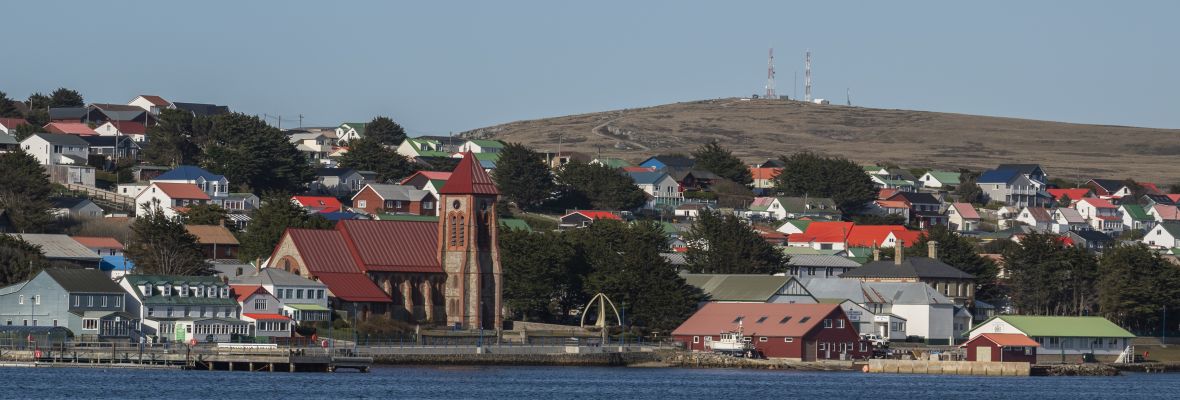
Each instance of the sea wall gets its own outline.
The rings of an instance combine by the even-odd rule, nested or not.
[[[873,373],[916,374],[947,375],[1013,376],[1029,376],[1031,372],[1031,364],[1020,362],[982,362],[960,361],[899,360],[874,359],[869,361],[866,372]]]
[[[481,354],[390,354],[373,356],[374,363],[392,365],[536,365],[559,366],[623,366],[653,361],[657,358],[651,353],[601,353],[537,354],[483,353]]]

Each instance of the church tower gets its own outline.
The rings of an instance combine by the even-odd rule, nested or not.
[[[498,329],[502,326],[501,269],[497,239],[497,229],[498,225],[496,203],[499,193],[488,173],[483,169],[473,153],[466,152],[450,178],[439,191],[439,241],[438,246],[440,263],[446,275],[444,290],[445,319],[448,326],[457,326],[463,329]]]

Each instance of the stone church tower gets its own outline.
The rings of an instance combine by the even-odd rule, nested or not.
[[[440,263],[446,276],[444,291],[446,322],[448,326],[458,326],[462,329],[499,329],[502,325],[501,282],[501,270],[497,237],[498,223],[496,205],[498,191],[489,175],[482,167],[473,153],[467,152],[463,157],[449,179],[439,191],[439,240],[438,247]]]

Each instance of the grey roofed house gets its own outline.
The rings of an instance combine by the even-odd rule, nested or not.
[[[907,170],[900,168],[891,168],[886,170],[892,178],[897,179],[905,180],[913,182],[917,182],[917,177]]]
[[[104,213],[103,209],[88,198],[68,197],[59,197],[51,199],[51,206],[54,210],[56,216],[61,217],[69,216],[76,217],[102,217]]]
[[[385,184],[367,184],[384,200],[416,201],[420,201],[427,196],[431,195],[430,191],[416,189],[412,186],[407,185]]]
[[[801,277],[800,279],[811,294],[821,301],[826,302],[844,300],[850,300],[858,304],[875,303],[888,303],[888,299],[883,295],[869,287],[866,282],[856,280],[833,278],[815,278]]]
[[[87,107],[52,107],[47,110],[51,121],[66,120],[73,120],[80,121],[87,115],[88,111]]]
[[[316,175],[320,177],[326,177],[330,176],[339,177],[343,177],[351,174],[355,172],[355,170],[351,168],[317,168],[316,171]]]
[[[19,238],[29,243],[40,247],[43,255],[48,259],[86,262],[87,263],[92,262],[96,268],[101,260],[101,256],[68,236],[63,234],[26,234],[10,233],[6,235]]]
[[[40,132],[32,134],[32,136],[36,136],[41,138],[52,144],[57,145],[90,146],[88,142],[77,135],[65,134],[59,134]]]
[[[645,184],[652,185],[657,184],[668,174],[658,171],[636,171],[627,173],[636,184]]]
[[[173,102],[173,106],[178,109],[187,111],[197,116],[209,116],[229,113],[229,108],[226,106],[221,106],[212,104],[198,103]]]
[[[322,137],[326,137],[323,133],[300,132],[295,132],[293,133],[289,133],[288,137],[291,142],[297,142],[305,140],[313,140]]]
[[[827,267],[856,268],[862,265],[848,258],[834,255],[809,254],[790,255],[789,266]]]
[[[954,304],[951,299],[940,293],[928,284],[917,282],[866,282],[867,286],[882,296],[891,304],[909,305]]]
[[[810,299],[810,304],[817,301],[796,278],[789,276],[771,275],[718,274],[682,274],[688,284],[698,288],[708,295],[710,301],[733,302],[778,302],[775,297],[786,296],[803,296]]]
[[[148,111],[138,106],[118,104],[91,103],[88,108],[99,113],[108,120],[117,121],[131,121],[139,119]],[[102,119],[92,116],[90,120]]]
[[[930,193],[920,192],[899,192],[890,198],[900,197],[913,204],[940,204],[941,202]]]
[[[1075,245],[1084,245],[1083,247],[1097,250],[1101,249],[1115,241],[1112,237],[1100,231],[1088,229],[1082,230],[1072,230],[1067,233],[1071,240],[1075,241]],[[1079,241],[1084,242],[1085,243],[1076,243]]]
[[[836,204],[832,199],[823,197],[776,197],[785,211],[789,213],[800,214],[840,214]]]
[[[1081,216],[1080,212],[1075,209],[1071,208],[1057,208],[1056,211],[1066,223],[1073,224],[1085,224],[1086,222],[1085,218]]]
[[[323,287],[323,283],[317,282],[283,270],[279,268],[264,268],[252,274],[244,274],[230,280],[230,284],[235,285],[265,285],[288,286]]]
[[[95,269],[46,269],[45,272],[55,281],[67,291],[71,292],[124,294],[126,292],[122,288],[111,280],[106,274],[99,270]]]
[[[971,279],[975,277],[938,260],[925,257],[903,257],[901,264],[897,265],[894,260],[872,261],[860,267],[842,274],[840,278],[910,278],[923,279],[940,278],[963,279]]]

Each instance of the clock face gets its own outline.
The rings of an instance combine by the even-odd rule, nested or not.
[[[458,200],[454,200],[452,203],[452,208],[456,210],[460,209],[461,205],[460,201]]]

